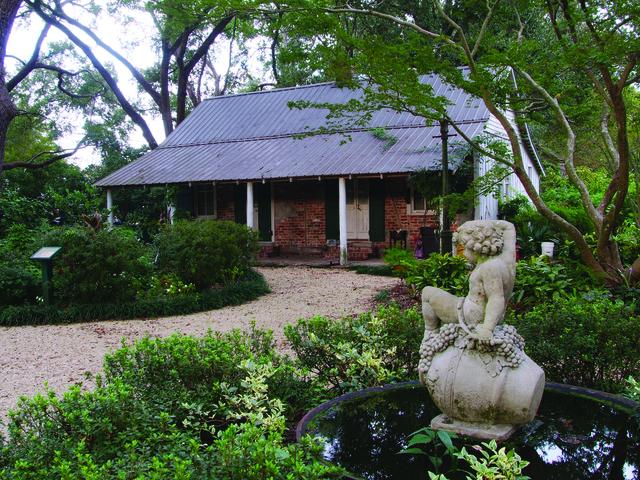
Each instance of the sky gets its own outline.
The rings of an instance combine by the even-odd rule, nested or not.
[[[116,19],[104,13],[99,16],[94,26],[94,31],[105,41],[116,49],[141,70],[151,66],[156,55],[152,54],[154,47],[147,33],[154,29],[150,15],[135,14],[135,25],[124,26],[122,22],[128,12],[124,11]],[[18,62],[8,57],[14,56],[24,60],[30,57],[43,25],[39,18],[33,16],[28,24],[21,20],[16,21],[10,36],[7,48],[7,65],[9,72],[17,68]],[[100,48],[84,34],[76,30],[77,34],[90,45],[94,45],[93,52],[101,61],[110,63],[115,67],[120,87],[129,100],[134,100],[137,95],[137,86],[128,69]],[[82,137],[82,118],[71,115],[64,120],[74,125],[73,132],[60,139],[59,144],[62,148],[73,148]],[[83,168],[100,160],[98,152],[91,148],[84,148],[68,161]],[[261,75],[261,66],[257,58],[260,40],[257,40],[250,45],[250,56],[249,67],[253,74]],[[161,119],[143,114],[156,139],[160,142],[165,138]],[[142,146],[146,144],[139,129],[135,127],[131,134],[129,143],[133,146]],[[66,41],[65,35],[53,27],[47,37],[47,42]],[[216,55],[216,69],[225,72],[228,66],[227,55]],[[77,10],[73,13],[80,19],[86,21],[89,17],[87,13]],[[219,49],[228,51],[228,41],[221,43],[217,41]]]

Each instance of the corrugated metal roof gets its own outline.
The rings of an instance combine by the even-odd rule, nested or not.
[[[194,182],[247,180],[386,173],[406,173],[420,168],[437,169],[440,164],[439,126],[426,126],[423,118],[386,109],[375,112],[367,128],[383,127],[397,142],[390,147],[367,130],[351,131],[347,142],[342,134],[307,136],[301,139],[299,135],[327,125],[325,109],[289,109],[288,102],[301,100],[318,103],[342,103],[361,97],[362,91],[337,87],[333,82],[314,85],[218,97],[202,102],[176,130],[159,147],[97,182],[98,186],[127,186]],[[472,137],[481,133],[489,114],[481,101],[461,90],[442,83],[438,77],[430,75],[427,79],[433,86],[435,94],[445,96],[450,100],[449,114]],[[456,148],[454,138],[450,140],[452,152]]]

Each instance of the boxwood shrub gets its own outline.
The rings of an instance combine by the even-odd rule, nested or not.
[[[39,246],[58,246],[63,248],[54,261],[54,272],[53,281],[57,303],[61,305],[109,303],[133,301],[140,286],[147,281],[152,269],[152,252],[139,241],[132,230],[121,228],[96,230],[84,227],[60,227],[50,229],[38,240]]]
[[[245,226],[229,221],[179,221],[172,225],[165,226],[154,240],[157,251],[157,266],[160,273],[174,273],[186,283],[192,283],[200,290],[216,285],[232,283],[246,272],[249,268],[258,248],[256,233]]]

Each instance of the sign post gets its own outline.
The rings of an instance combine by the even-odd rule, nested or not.
[[[42,277],[43,297],[46,305],[50,305],[53,300],[53,286],[52,282],[53,270],[52,266],[53,264],[53,259],[61,249],[61,247],[43,247],[33,254],[30,259],[38,262],[41,264],[42,272]]]

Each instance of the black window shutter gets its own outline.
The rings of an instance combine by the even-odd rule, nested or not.
[[[385,241],[385,187],[383,179],[371,179],[369,185],[370,204],[369,213],[369,233],[370,241],[379,242]]]
[[[176,201],[176,205],[177,209],[188,214],[190,216],[194,216],[193,193],[192,187],[186,186],[180,186],[177,193]]]
[[[242,224],[246,224],[246,184],[235,185],[234,192],[234,209],[235,219],[236,223]]]
[[[272,241],[271,222],[271,184],[267,183],[265,184],[259,184],[255,185],[255,192],[258,205],[258,218],[259,240],[262,241]]]
[[[327,240],[339,240],[339,222],[338,189],[338,179],[334,180],[329,180],[325,181],[325,235]]]

